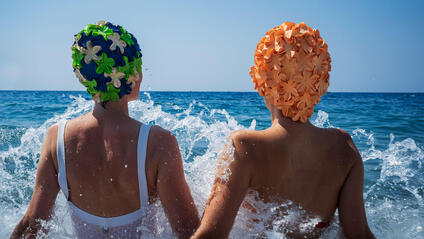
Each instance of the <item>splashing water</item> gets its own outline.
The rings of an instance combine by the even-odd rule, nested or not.
[[[424,151],[410,137],[399,141],[390,133],[390,143],[381,149],[376,146],[375,134],[359,128],[350,132],[362,155],[365,165],[365,179],[364,198],[370,228],[378,238],[424,238],[424,167]],[[154,102],[147,93],[147,99],[130,102],[129,106],[130,116],[142,122],[159,125],[175,134],[178,140],[184,162],[186,178],[200,213],[202,214],[213,183],[217,163],[216,159],[228,141],[228,136],[232,131],[246,128],[224,109],[211,109],[194,99],[188,106],[170,104],[170,110],[163,110],[163,106]],[[49,127],[60,120],[73,118],[90,112],[93,102],[80,97],[72,97],[72,102],[64,113],[55,115],[36,128],[20,129],[20,143],[0,152],[0,238],[7,238],[26,210],[32,193],[39,153],[43,139]],[[241,207],[230,235],[231,238],[247,238],[251,237],[286,238],[288,233],[294,230],[302,230],[307,233],[320,219],[307,217],[304,211],[290,202],[278,205],[272,204],[265,204],[257,200],[254,192],[250,192],[245,201],[253,206],[259,213],[252,214],[248,207]],[[40,238],[72,238],[71,220],[68,213],[64,196],[60,193],[58,197],[53,218],[44,224],[49,231],[48,236],[40,232]],[[145,225],[140,225],[138,230],[153,230],[157,238],[173,238],[169,224],[159,202],[150,207],[150,223],[154,223],[154,228],[150,229]],[[336,213],[330,227],[324,230],[322,238],[341,238],[342,234]],[[312,123],[320,127],[334,127],[329,120],[329,115],[323,111],[318,111]],[[256,129],[256,120],[251,118],[250,129]],[[281,209],[287,213],[280,213]]]

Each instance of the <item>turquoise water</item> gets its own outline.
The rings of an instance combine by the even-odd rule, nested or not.
[[[365,170],[365,182],[364,195],[368,219],[371,229],[378,238],[424,238],[424,93],[328,93],[316,107],[310,122],[318,126],[343,128],[351,134],[364,160]],[[149,92],[141,95],[139,100],[130,103],[130,115],[141,122],[158,124],[172,131],[178,139],[185,164],[186,176],[198,207],[201,213],[212,183],[215,160],[225,141],[227,135],[233,130],[246,128],[255,129],[264,129],[270,125],[270,116],[261,98],[257,93],[236,92]],[[60,119],[76,117],[89,111],[93,105],[85,92],[0,91],[0,193],[0,239],[8,236],[25,211],[31,196],[40,148],[46,129]],[[284,232],[275,228],[286,226],[287,221],[279,222],[272,228],[260,225],[246,227],[243,219],[246,212],[241,211],[231,234],[232,238],[253,237],[262,231],[270,238],[284,238]],[[59,195],[55,216],[49,224],[51,235],[63,237],[72,237],[71,227],[61,227],[69,221],[62,195]],[[159,224],[156,228],[160,237],[171,236],[162,213],[156,213]],[[336,217],[331,225],[322,238],[334,238],[341,234]]]

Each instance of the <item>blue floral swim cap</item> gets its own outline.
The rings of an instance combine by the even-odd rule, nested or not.
[[[100,21],[96,24],[89,24],[81,31],[75,35],[75,41],[71,48],[72,52],[73,64],[74,73],[82,84],[87,88],[87,92],[92,95],[93,99],[97,102],[117,101],[125,95],[130,94],[138,79],[142,64],[142,55],[139,46],[135,37],[121,26],[112,24],[104,21]]]

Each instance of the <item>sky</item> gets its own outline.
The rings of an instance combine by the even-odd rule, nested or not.
[[[76,0],[50,1],[2,1],[0,9],[1,32],[0,37],[0,90],[85,90],[73,73],[70,47],[73,42],[73,35],[79,32],[86,24],[104,20],[123,26],[137,38],[143,52],[143,81],[141,90],[160,91],[253,91],[253,85],[249,73],[257,43],[266,31],[287,21],[304,22],[311,27],[318,29],[328,45],[332,60],[329,91],[336,92],[424,92],[424,78],[422,74],[424,67],[424,1],[336,1],[303,1],[207,1],[203,0],[191,1],[80,1]]]

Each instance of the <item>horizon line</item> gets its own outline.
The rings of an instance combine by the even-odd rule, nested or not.
[[[226,90],[228,91],[222,90],[210,90],[212,91],[204,90],[145,90],[139,92],[184,92],[191,93],[189,92],[200,93],[204,92],[219,93],[256,93],[258,92],[253,90],[251,91],[238,91]],[[415,92],[387,91],[334,91],[329,91],[326,93],[376,93],[374,94],[381,93],[402,94],[416,94],[414,93],[423,94],[424,92],[424,91],[420,92],[419,91]],[[81,90],[6,90],[0,89],[0,92],[12,91],[17,92],[85,92],[87,91]]]

